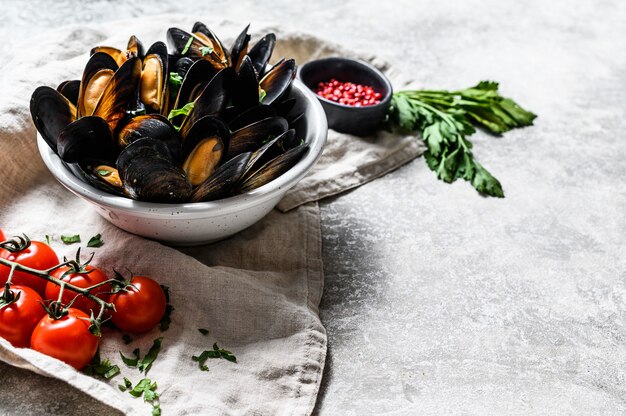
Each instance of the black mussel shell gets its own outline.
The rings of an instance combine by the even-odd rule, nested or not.
[[[74,163],[95,160],[113,161],[117,155],[117,148],[113,138],[112,133],[107,122],[100,117],[92,116],[87,116],[79,119],[66,126],[61,132],[58,139],[57,146],[59,157],[64,161],[68,163]]]
[[[77,103],[78,113],[78,118],[87,115],[92,115],[99,99],[107,84],[114,74],[118,67],[115,59],[105,52],[97,52],[92,54],[84,69],[81,81]]]
[[[178,96],[175,102],[175,108],[181,108],[190,102],[194,101],[208,84],[215,76],[217,72],[209,62],[205,60],[198,60],[191,66],[185,75],[179,90]]]
[[[167,119],[161,115],[155,114],[149,114],[134,117],[122,128],[117,136],[118,143],[122,148],[137,140],[146,137],[165,143],[174,162],[181,162],[181,138],[176,130]]]
[[[293,148],[284,153],[281,154],[269,162],[241,183],[237,190],[238,193],[243,193],[251,191],[264,185],[279,177],[293,167],[302,157],[308,150],[308,145],[304,144]]]
[[[195,59],[202,59],[206,60],[212,64],[217,71],[228,66],[228,61],[223,62],[221,58],[217,55],[215,46],[206,42],[207,38],[205,34],[196,35],[188,33],[178,28],[170,28],[167,32],[167,40],[178,56],[186,56]]]
[[[270,117],[254,123],[235,131],[231,135],[228,150],[227,158],[231,158],[240,153],[258,150],[262,145],[285,132],[288,128],[288,123],[283,117]]]
[[[241,182],[245,181],[270,161],[291,149],[301,144],[301,141],[295,139],[296,135],[295,130],[290,129],[267,143],[253,153],[246,168],[246,172],[242,175]]]
[[[183,158],[183,169],[192,185],[198,185],[205,181],[214,171],[225,155],[228,144],[228,138],[229,132],[227,127],[220,119],[210,116],[206,116],[197,121],[189,131],[183,142],[182,148]]]
[[[83,163],[79,164],[75,163],[64,163],[73,174],[80,179],[103,191],[120,196],[126,196],[124,189],[119,178],[119,174],[115,168],[106,164],[105,162],[99,163],[94,161],[94,162]],[[102,171],[103,166],[108,171],[116,172],[117,178],[119,181],[119,186],[106,181],[110,176]]]
[[[249,57],[245,55],[239,68],[239,71],[234,85],[233,98],[233,102],[235,106],[242,108],[249,108],[259,104],[259,82],[255,70]]]
[[[301,137],[306,137],[308,132],[307,125],[304,113],[300,113],[300,114],[296,116],[293,120],[289,122],[289,127],[295,129],[298,136]]]
[[[240,129],[246,126],[261,120],[277,115],[275,110],[271,107],[267,105],[258,105],[242,111],[239,109],[238,114],[232,118],[228,124],[228,126],[231,131],[235,131]]]
[[[94,112],[94,115],[105,119],[113,132],[117,132],[117,127],[126,115],[126,112],[135,102],[138,87],[141,74],[141,59],[134,57],[129,59],[116,71],[114,76],[107,85],[102,95]]]
[[[215,61],[223,67],[230,66],[230,58],[228,50],[224,48],[223,44],[215,34],[206,25],[201,22],[196,22],[192,29],[192,33],[201,38],[203,42],[209,45],[213,50],[210,54]],[[208,56],[204,52],[203,55]]]
[[[132,143],[122,150],[117,160],[116,164],[126,192],[133,198],[143,201],[169,203],[178,203],[188,201],[192,191],[192,187],[181,168],[172,162],[169,150],[163,142],[147,138],[142,138]]]
[[[72,103],[59,92],[47,86],[40,86],[33,92],[30,103],[30,110],[33,121],[37,129],[45,141],[56,153],[58,137],[63,129],[75,120],[76,109]]]
[[[142,59],[144,58],[144,48],[142,42],[133,34],[129,39],[127,44],[126,57],[129,58],[134,56]]]
[[[261,102],[265,104],[271,104],[280,98],[289,91],[289,88],[295,78],[297,70],[295,60],[290,59],[281,62],[273,67],[259,82],[260,88],[265,91],[265,95]]]
[[[180,57],[182,58],[177,58],[173,66],[171,64],[172,71],[177,73],[184,79],[191,67],[196,61],[190,58],[186,57]]]
[[[231,58],[232,66],[238,71],[243,58],[247,54],[248,46],[251,36],[247,33],[250,25],[248,24],[244,29],[238,36],[235,41],[231,49]]]
[[[196,188],[191,196],[191,202],[200,202],[220,199],[229,195],[233,189],[236,183],[240,180],[241,176],[244,172],[252,153],[247,153],[243,153],[229,160],[217,168],[213,174],[205,181]]]
[[[194,102],[194,107],[183,121],[180,131],[183,139],[189,130],[197,120],[208,115],[218,115],[226,106],[232,94],[233,85],[235,80],[235,73],[234,68],[230,67],[219,71],[211,80]]]
[[[78,102],[78,98],[80,90],[80,80],[70,80],[62,82],[57,88],[57,91],[67,98],[75,107]]]
[[[164,109],[167,105],[167,89],[169,81],[168,76],[169,72],[168,68],[167,47],[163,42],[156,42],[151,46],[143,59],[143,65],[141,74],[139,91],[141,100],[148,112],[159,113],[163,113]]]
[[[259,77],[263,74],[266,66],[270,59],[274,49],[276,42],[276,38],[275,34],[271,33],[265,36],[261,39],[249,50],[248,54],[257,73]]]
[[[224,145],[228,147],[229,139],[229,129],[219,118],[212,116],[205,116],[194,123],[182,143],[182,155],[184,160],[198,143],[198,142],[204,138],[212,136],[217,136],[221,138]]]

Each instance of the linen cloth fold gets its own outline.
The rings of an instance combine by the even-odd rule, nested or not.
[[[96,26],[69,26],[28,41],[37,45],[37,53],[19,53],[2,68],[0,107],[0,160],[3,166],[3,179],[0,183],[0,225],[8,234],[27,233],[32,239],[42,239],[46,234],[56,236],[52,244],[60,255],[73,256],[79,245],[64,246],[57,237],[62,234],[81,234],[84,242],[91,236],[101,232],[105,245],[95,251],[94,263],[110,273],[113,268],[151,276],[169,288],[174,309],[169,330],[162,332],[157,328],[125,345],[120,332],[106,330],[101,345],[101,356],[120,366],[122,374],[108,382],[81,374],[61,362],[27,349],[16,349],[0,338],[0,361],[64,381],[125,414],[150,414],[151,406],[116,389],[123,375],[135,383],[145,376],[158,382],[163,415],[216,414],[302,415],[313,412],[326,355],[326,333],[317,313],[323,287],[319,209],[316,201],[370,181],[418,156],[424,150],[414,138],[382,133],[363,139],[330,131],[327,147],[316,167],[281,202],[276,210],[254,226],[227,240],[212,245],[179,250],[126,233],[100,218],[87,203],[73,196],[52,178],[38,156],[34,130],[28,108],[30,96],[37,85],[55,86],[65,79],[80,79],[90,48],[96,45],[124,46],[131,33],[137,35],[146,46],[157,40],[164,40],[167,27],[190,28],[197,19],[205,22],[229,45],[244,25],[186,16],[151,16],[146,19],[114,22]],[[254,41],[270,30],[276,32],[279,42],[273,58],[294,57],[301,64],[313,58],[332,55],[357,56],[323,40],[271,26],[251,27]],[[137,347],[145,354],[155,338],[164,336],[161,352],[147,376],[123,365],[118,352],[128,354]],[[236,354],[237,363],[210,359],[208,372],[201,371],[191,357],[211,348],[214,342]],[[396,86],[404,82],[389,65],[363,55],[388,74]],[[208,328],[210,333],[204,337],[197,328]]]

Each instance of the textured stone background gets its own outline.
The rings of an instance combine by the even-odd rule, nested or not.
[[[201,2],[194,0],[140,2],[38,0],[20,3],[0,1],[2,64],[10,64],[11,50],[18,47],[38,48],[23,42],[29,33],[71,23],[86,23],[165,12],[218,16],[248,23],[261,19],[319,35],[361,51],[376,52],[412,76],[418,86],[453,88],[469,86],[481,79],[500,80],[503,91],[540,115],[535,126],[496,139],[480,132],[474,137],[476,157],[502,181],[507,197],[503,200],[480,198],[467,183],[445,184],[437,181],[421,159],[381,179],[322,204],[326,287],[320,313],[329,333],[329,357],[317,410],[322,415],[405,414],[437,415],[532,414],[576,415],[619,414],[626,412],[626,341],[624,323],[626,304],[626,174],[626,3],[618,1],[501,1],[355,1]],[[107,414],[107,409],[63,385],[1,365],[0,414]]]

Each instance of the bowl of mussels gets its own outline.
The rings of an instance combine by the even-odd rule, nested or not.
[[[115,225],[129,232],[175,245],[196,245],[220,240],[246,228],[265,216],[293,186],[301,180],[320,156],[327,136],[327,124],[323,110],[312,92],[295,78],[297,69],[294,59],[281,59],[270,64],[277,37],[270,32],[252,45],[247,26],[228,49],[207,26],[198,21],[189,32],[176,28],[167,30],[167,43],[159,41],[147,48],[133,35],[124,49],[98,45],[92,49],[81,79],[64,81],[56,89],[43,85],[34,91],[30,105],[33,121],[38,131],[37,142],[42,159],[55,178],[70,191],[92,204],[100,215]]]

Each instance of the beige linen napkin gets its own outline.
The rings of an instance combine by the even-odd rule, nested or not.
[[[136,382],[143,377],[136,369],[124,367],[118,352],[129,353],[138,346],[144,355],[156,337],[164,336],[162,351],[147,377],[157,381],[164,415],[205,414],[237,415],[242,414],[277,415],[310,414],[315,403],[326,355],[326,334],[317,314],[323,285],[318,203],[307,204],[284,214],[275,210],[254,226],[225,241],[209,246],[178,250],[125,233],[101,219],[89,205],[68,192],[53,180],[38,156],[28,106],[30,96],[36,85],[56,85],[66,79],[79,79],[90,48],[96,44],[124,45],[129,35],[136,34],[147,45],[164,38],[169,26],[190,27],[197,18],[178,16],[153,17],[87,27],[71,26],[28,41],[37,46],[35,54],[30,47],[2,67],[0,110],[0,161],[3,167],[3,179],[0,183],[0,227],[10,234],[26,232],[33,238],[56,235],[53,245],[61,255],[72,256],[79,245],[65,246],[58,242],[58,235],[80,233],[84,239],[101,232],[106,245],[95,250],[95,263],[110,272],[113,267],[151,276],[170,287],[174,311],[169,331],[156,330],[135,338],[131,345],[123,344],[120,333],[109,329],[101,344],[102,356],[119,365],[123,375]],[[311,174],[280,203],[283,211],[360,185],[418,156],[422,150],[413,139],[382,133],[367,140],[330,132],[327,149]],[[108,382],[88,377],[55,360],[29,350],[15,349],[0,339],[0,359],[7,363],[60,379],[127,414],[149,414],[150,406],[117,389],[121,375]],[[274,57],[293,56],[301,63],[314,57],[349,53],[312,37],[254,24],[251,31],[258,37],[270,29],[276,31],[281,43]],[[208,372],[202,372],[190,358],[215,343],[234,352],[238,363],[210,359]],[[228,44],[244,25],[205,20]],[[208,337],[198,333],[198,327],[210,329]]]

